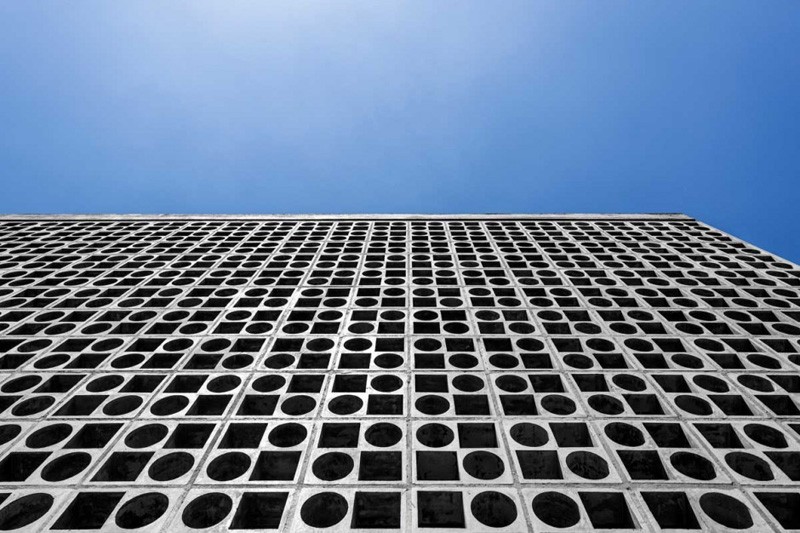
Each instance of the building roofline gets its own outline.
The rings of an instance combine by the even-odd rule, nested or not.
[[[73,220],[77,221],[148,220],[248,220],[256,221],[263,220],[361,220],[366,221],[381,220],[524,220],[600,220],[646,221],[651,220],[690,221],[695,219],[684,214],[676,213],[620,214],[571,214],[567,213],[557,214],[477,214],[468,214],[0,214],[0,221],[64,221]]]

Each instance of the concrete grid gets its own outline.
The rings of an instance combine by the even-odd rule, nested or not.
[[[678,215],[288,216],[4,216],[0,225],[0,530],[285,531],[512,531],[665,530],[758,531],[800,528],[800,374],[800,268],[688,217]]]

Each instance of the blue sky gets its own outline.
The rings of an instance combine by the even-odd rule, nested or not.
[[[800,261],[800,1],[464,1],[225,1],[84,1],[0,2],[0,212],[275,213],[328,212],[685,212],[792,260]]]

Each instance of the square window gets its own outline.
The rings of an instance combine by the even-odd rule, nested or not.
[[[383,394],[379,395],[372,394],[368,396],[367,415],[403,415],[404,397],[401,395]]]
[[[293,481],[301,455],[301,451],[263,451],[259,455],[250,478],[251,481]]]
[[[218,447],[222,449],[239,448],[258,448],[267,427],[266,423],[233,423],[229,425]]]
[[[465,528],[465,522],[462,493],[453,491],[418,491],[417,496],[417,505],[418,523],[420,527],[437,528]]]
[[[622,394],[625,400],[636,415],[663,415],[664,413],[659,401],[655,394]]]
[[[107,395],[90,395],[75,395],[55,413],[55,416],[89,416],[96,410],[99,405],[105,401],[108,397]]]
[[[101,529],[116,506],[123,497],[126,492],[80,492],[73,500],[50,529],[59,530]]]
[[[658,452],[654,451],[646,451],[618,450],[617,452],[622,462],[629,474],[632,480],[664,480],[669,479],[661,461]]]
[[[84,376],[80,374],[73,374],[69,375],[56,375],[51,377],[39,386],[35,391],[37,393],[65,393],[71,390]]]
[[[641,492],[642,496],[651,513],[660,527],[666,529],[699,529],[700,527],[695,514],[685,493],[681,492]]]
[[[591,436],[588,428],[586,424],[581,422],[575,423],[550,423],[550,427],[557,443],[559,447],[592,447],[593,445]]]
[[[624,494],[615,492],[580,492],[578,493],[593,527],[600,529],[631,529],[635,527],[631,514],[624,496]]]
[[[416,471],[418,480],[427,481],[459,480],[459,469],[458,458],[456,452],[440,451],[416,451]]]
[[[504,413],[509,416],[532,416],[537,414],[534,397],[533,395],[519,394],[503,394],[499,396]]]
[[[438,354],[418,353],[414,355],[415,368],[420,369],[445,369],[444,357],[443,354]]]
[[[292,393],[317,393],[321,391],[325,376],[323,375],[294,375],[291,380],[287,392]]]
[[[4,457],[0,463],[0,481],[13,482],[24,482],[51,454],[51,452],[11,452]]]
[[[796,492],[758,492],[754,494],[784,529],[800,529],[800,495]]]
[[[288,497],[288,492],[245,492],[242,496],[231,524],[231,529],[279,529],[284,510]]]
[[[490,423],[459,423],[457,426],[460,446],[463,448],[493,448],[497,447],[497,438],[494,424]]]
[[[122,423],[89,423],[82,426],[79,430],[65,446],[65,448],[89,448],[96,449],[103,448],[113,437],[122,426]]]
[[[352,368],[359,369],[369,368],[370,364],[370,357],[369,353],[358,354],[344,353],[340,357],[339,366],[340,369],[348,369]]]
[[[516,452],[520,465],[523,478],[528,479],[563,479],[557,451],[551,450],[535,451],[521,450]]]
[[[153,392],[166,377],[163,375],[135,375],[122,387],[121,392],[146,393]]]
[[[458,394],[453,396],[455,411],[455,415],[465,415],[469,416],[480,415],[490,415],[491,413],[488,401],[488,397],[485,395],[474,395]]]
[[[218,416],[223,414],[226,409],[228,404],[233,397],[232,395],[199,395],[188,411],[186,416]]]
[[[302,353],[300,356],[297,366],[298,369],[325,369],[329,367],[331,355],[327,353]]]
[[[163,448],[176,449],[186,448],[195,449],[203,448],[216,424],[178,424],[165,444]]]
[[[524,353],[520,355],[525,369],[552,369],[553,365],[549,355],[545,353]]]
[[[415,376],[415,392],[448,392],[449,388],[448,384],[447,377],[443,375],[419,374]]]
[[[259,395],[250,394],[245,395],[237,412],[237,416],[269,416],[273,414],[280,396],[278,395]]]
[[[320,436],[319,445],[320,448],[354,448],[358,446],[360,424],[356,423],[323,423]]]
[[[358,479],[361,481],[396,481],[402,479],[402,452],[361,452],[359,471],[359,475]]]
[[[355,494],[351,527],[369,529],[396,529],[401,527],[401,492],[365,492],[357,491]]]
[[[536,393],[553,392],[564,392],[564,388],[560,376],[555,374],[530,374],[529,379],[533,388]]]
[[[717,448],[743,448],[741,441],[733,427],[729,424],[696,423],[695,426],[712,447]],[[645,423],[645,427],[649,426]]]
[[[152,456],[154,452],[113,452],[92,479],[93,482],[106,482],[135,481]]]
[[[366,388],[367,376],[362,374],[357,375],[339,375],[335,376],[332,392],[365,392]]]

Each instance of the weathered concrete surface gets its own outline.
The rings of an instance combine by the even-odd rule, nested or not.
[[[800,421],[796,395],[800,392],[800,268],[684,215],[5,215],[0,217],[0,530],[196,530],[543,531],[696,529],[761,531],[800,528]]]

